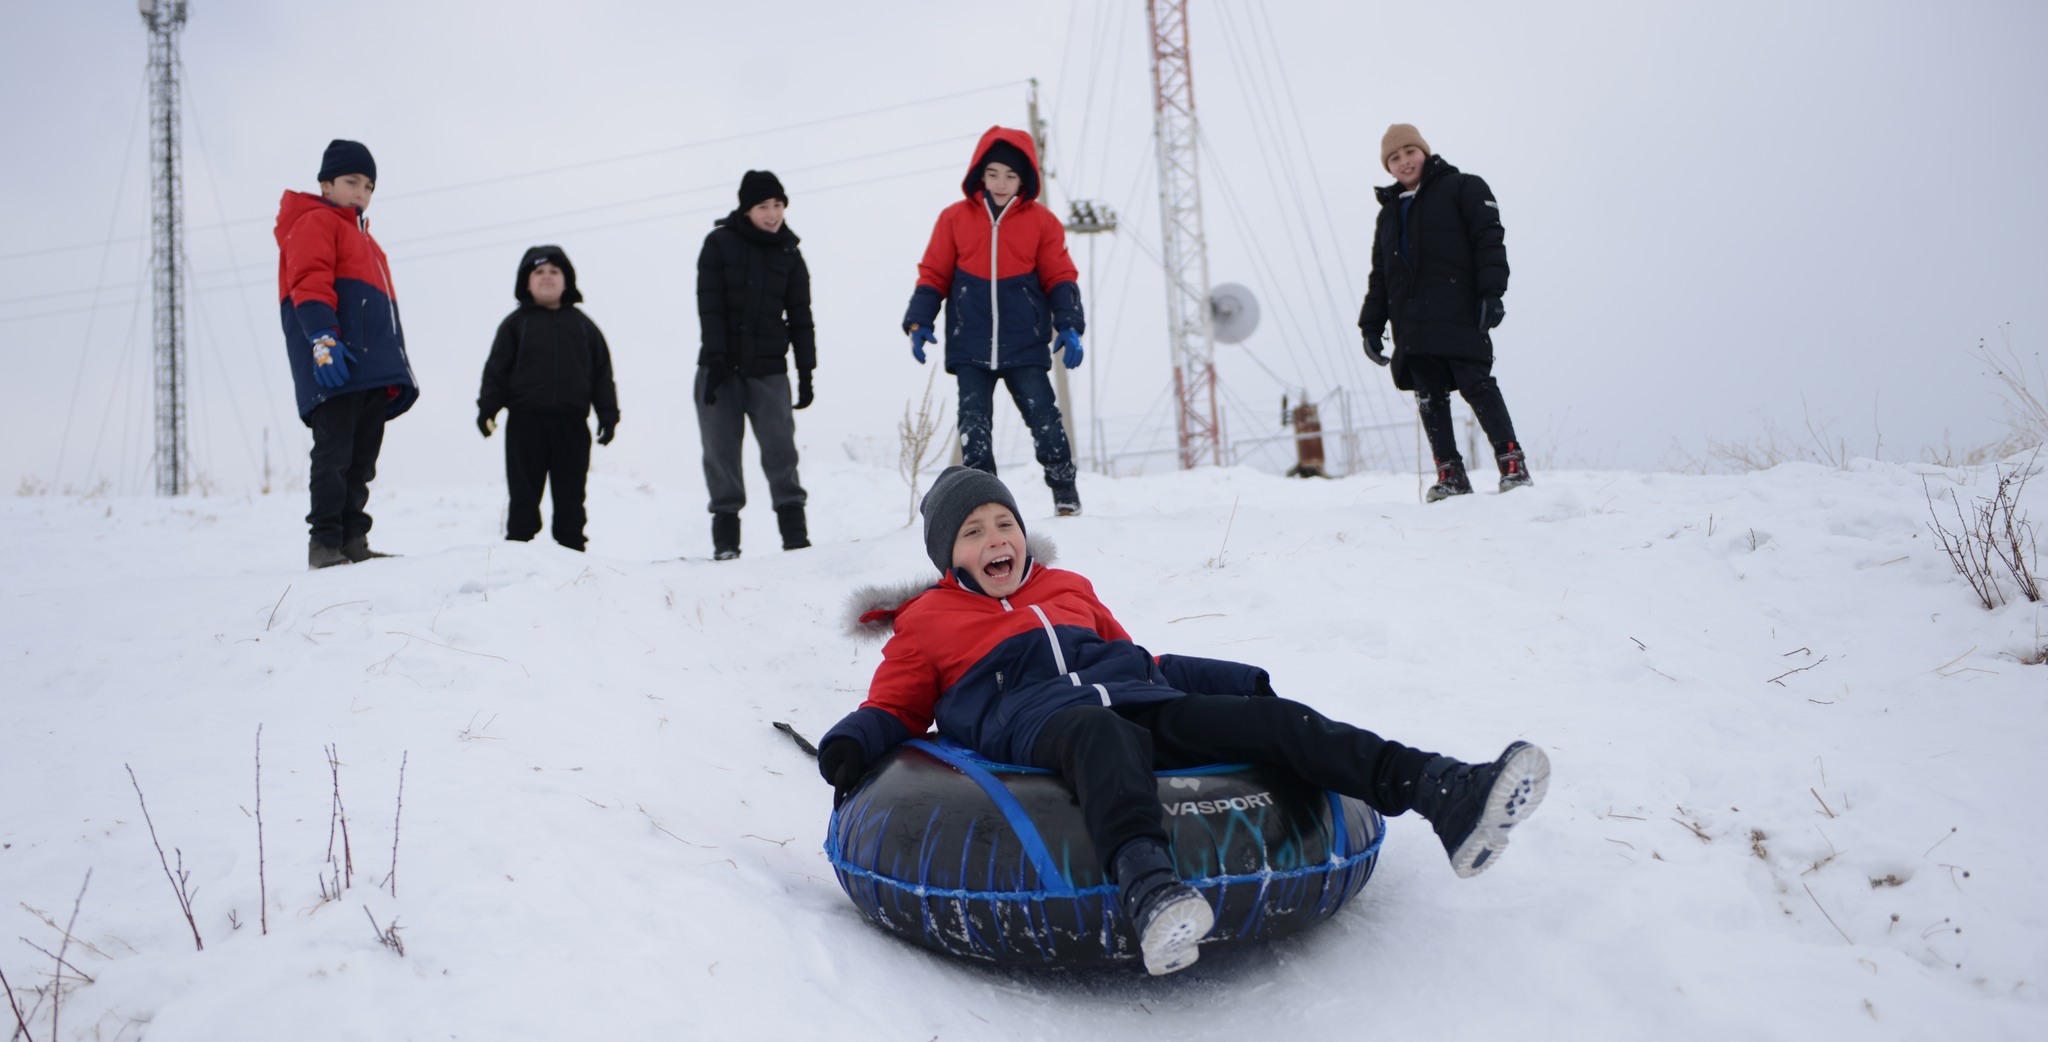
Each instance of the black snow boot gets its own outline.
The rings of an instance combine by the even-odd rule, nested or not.
[[[316,570],[353,563],[342,548],[322,543],[317,540],[309,540],[308,563],[309,570]]]
[[[1081,512],[1081,504],[1076,486],[1070,483],[1052,487],[1056,516],[1078,516]]]
[[[811,547],[811,543],[808,539],[805,506],[801,504],[775,507],[784,551]]]
[[[1448,757],[1434,757],[1423,770],[1416,788],[1413,808],[1431,822],[1446,850],[1456,874],[1463,879],[1475,876],[1496,862],[1508,841],[1511,828],[1527,819],[1546,795],[1549,776],[1548,756],[1538,747],[1518,740],[1510,744],[1494,763],[1479,765],[1467,764]]]
[[[1438,479],[1437,483],[1428,489],[1425,497],[1427,502],[1434,502],[1457,495],[1470,495],[1473,490],[1462,462],[1457,459],[1447,462],[1439,461],[1437,465]]]
[[[350,563],[360,563],[371,559],[392,557],[396,555],[376,551],[369,548],[366,535],[351,538],[344,541],[341,550]]]
[[[1178,877],[1167,848],[1156,839],[1140,838],[1128,841],[1117,851],[1110,868],[1119,885],[1119,906],[1137,934],[1146,969],[1150,975],[1165,975],[1191,966],[1199,957],[1198,943],[1214,928],[1214,912],[1207,900]]]
[[[1500,474],[1499,491],[1504,493],[1513,489],[1531,485],[1533,481],[1527,469],[1524,452],[1518,442],[1510,441],[1506,443],[1506,449],[1496,456]]]
[[[714,546],[714,559],[721,561],[736,559],[740,556],[740,516],[736,513],[714,513],[712,519],[712,535]]]

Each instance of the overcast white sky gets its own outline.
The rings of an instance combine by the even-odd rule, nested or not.
[[[1380,133],[1390,121],[1413,121],[1446,159],[1489,180],[1502,204],[1513,271],[1496,370],[1525,442],[1541,465],[1655,469],[1704,459],[1711,440],[1806,442],[1809,421],[1865,455],[1917,459],[1926,445],[1986,443],[2001,433],[1995,384],[1973,357],[1979,339],[2009,335],[2014,351],[2039,366],[2048,160],[2048,6],[2028,2],[1390,5],[1193,0],[1191,18],[1212,279],[1250,285],[1265,306],[1258,334],[1217,354],[1233,440],[1276,435],[1281,393],[1327,400],[1344,387],[1381,467],[1413,463],[1412,409],[1360,355],[1353,323],[1365,281]],[[336,135],[366,141],[381,166],[371,226],[389,252],[423,399],[389,434],[381,481],[488,480],[501,452],[471,427],[478,374],[525,245],[561,242],[617,355],[624,422],[598,466],[663,484],[701,481],[687,379],[697,346],[692,266],[702,238],[750,166],[779,172],[814,276],[821,357],[817,406],[799,417],[804,451],[891,458],[894,422],[924,382],[896,330],[935,211],[954,198],[974,138],[991,123],[1022,124],[1027,78],[1038,78],[1053,140],[1053,198],[1102,197],[1124,212],[1122,232],[1074,245],[1093,326],[1071,402],[1085,424],[1099,416],[1126,471],[1171,428],[1143,4],[856,4],[408,3],[291,4],[195,0],[183,39],[194,469],[226,490],[255,485],[268,434],[272,466],[287,477],[304,459],[277,327],[272,220],[283,188],[313,189],[321,148]],[[13,391],[0,419],[0,482],[149,489],[145,35],[132,2],[9,3],[0,49],[1,114],[0,357]]]

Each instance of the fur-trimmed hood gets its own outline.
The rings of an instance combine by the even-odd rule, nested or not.
[[[913,598],[935,587],[938,580],[923,578],[888,584],[873,584],[857,588],[847,601],[843,622],[846,635],[858,641],[881,641],[893,634],[896,612]],[[1050,566],[1057,557],[1056,546],[1048,537],[1027,533],[1026,542],[1027,562],[1029,567]]]

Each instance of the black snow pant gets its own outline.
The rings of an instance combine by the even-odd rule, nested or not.
[[[1107,870],[1118,848],[1136,838],[1169,841],[1153,771],[1235,762],[1284,767],[1310,784],[1360,799],[1386,816],[1402,813],[1412,806],[1415,782],[1433,754],[1409,748],[1357,727],[1330,720],[1306,705],[1282,698],[1191,694],[1178,698],[1129,706],[1074,706],[1051,716],[1032,747],[1033,766],[1058,772],[1076,794],[1089,836]]]
[[[1046,484],[1057,491],[1075,484],[1076,467],[1047,369],[1028,366],[991,370],[968,366],[957,371],[959,405],[958,412],[963,465],[995,475],[997,469],[992,448],[993,394],[997,381],[1005,383],[1033,439],[1035,457],[1042,467]]]
[[[790,385],[787,373],[767,376],[725,375],[713,392],[716,403],[705,404],[705,387],[710,369],[698,367],[693,394],[699,422],[703,469],[709,495],[708,510],[714,514],[737,514],[745,505],[746,495],[742,469],[742,446],[746,427],[750,423],[759,446],[761,465],[768,483],[773,508],[803,507],[808,497],[800,483]]]
[[[369,483],[374,480],[390,396],[384,387],[336,395],[315,406],[308,418],[313,438],[308,476],[311,509],[307,517],[312,541],[337,548],[352,540],[366,538],[373,522],[365,510]]]
[[[591,449],[591,436],[584,416],[513,409],[508,414],[505,432],[506,475],[509,500],[506,524],[506,539],[530,542],[541,530],[540,503],[544,485],[552,489],[552,536],[560,545],[580,551],[585,549],[585,496]]]
[[[1436,463],[1462,462],[1450,409],[1449,395],[1454,389],[1464,397],[1497,456],[1507,451],[1516,438],[1508,409],[1491,373],[1492,363],[1488,361],[1418,355],[1403,360],[1414,384],[1419,414]]]

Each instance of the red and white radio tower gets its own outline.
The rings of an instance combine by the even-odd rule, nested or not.
[[[1214,355],[1215,338],[1208,292],[1209,279],[1198,175],[1198,127],[1193,96],[1185,0],[1147,0],[1152,32],[1152,66],[1168,324],[1174,362],[1180,463],[1183,469],[1226,462],[1226,451],[1218,407]]]

